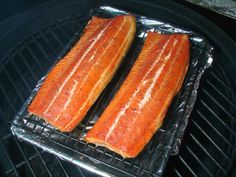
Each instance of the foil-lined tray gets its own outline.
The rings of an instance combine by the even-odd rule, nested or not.
[[[20,110],[12,123],[11,128],[12,133],[22,140],[35,145],[59,157],[98,174],[105,176],[160,176],[162,175],[169,156],[177,154],[187,125],[189,116],[194,106],[200,79],[205,70],[212,64],[213,58],[213,47],[208,43],[206,39],[199,34],[188,29],[181,28],[161,21],[118,9],[107,6],[103,6],[95,9],[91,9],[90,13],[85,17],[84,27],[93,15],[106,18],[130,13],[136,16],[137,24],[137,30],[135,38],[129,51],[125,57],[115,76],[102,93],[98,99],[89,111],[81,123],[70,133],[64,133],[59,131],[38,117],[29,113],[26,109],[36,94],[45,78],[44,76],[38,83],[30,96]],[[190,65],[185,79],[181,89],[177,95],[169,108],[163,124],[140,154],[135,159],[124,159],[119,155],[105,148],[86,143],[83,138],[92,127],[116,92],[119,88],[133,65],[143,45],[144,40],[148,31],[155,31],[161,33],[184,33],[190,36],[191,51],[190,52]],[[78,40],[82,34],[79,30],[67,45],[62,53],[58,56],[58,60],[63,57]]]

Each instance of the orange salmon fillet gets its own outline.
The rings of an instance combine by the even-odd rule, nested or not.
[[[74,129],[79,122],[83,119],[89,109],[93,104],[114,75],[124,56],[128,50],[135,35],[136,27],[135,17],[131,15],[125,15],[107,19],[100,18],[94,16],[90,21],[85,29],[83,34],[80,39],[75,45],[53,68],[46,77],[41,87],[32,102],[28,107],[28,111],[44,119],[59,130],[68,132]]]
[[[135,63],[121,87],[93,127],[87,134],[85,138],[87,142],[106,147],[111,150],[119,154],[125,158],[134,158],[143,150],[145,146],[150,140],[154,134],[161,126],[166,113],[171,102],[180,89],[186,74],[189,64],[189,39],[187,35],[181,34],[159,34],[155,32],[148,32],[144,45]]]

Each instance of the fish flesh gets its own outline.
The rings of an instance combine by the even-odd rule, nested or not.
[[[87,25],[81,38],[74,46],[52,69],[48,74],[32,102],[28,108],[29,112],[42,118],[61,131],[71,132],[76,126],[85,116],[89,109],[94,103],[103,90],[112,78],[121,62],[128,50],[134,38],[136,29],[136,21],[134,16],[130,15],[122,15],[107,19],[94,16],[92,18]]]
[[[84,139],[89,143],[93,143],[100,146],[104,146],[126,158],[134,158],[143,150],[145,146],[150,140],[154,134],[161,126],[166,113],[171,102],[180,89],[188,69],[189,63],[189,39],[188,35],[182,34],[160,34],[156,32],[148,32],[148,33],[141,51],[137,59],[127,77],[114,97],[93,127],[87,134]]]

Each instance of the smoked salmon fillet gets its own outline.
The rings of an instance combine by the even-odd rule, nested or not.
[[[134,158],[139,154],[150,140],[155,132],[159,129],[162,124],[164,118],[170,104],[174,97],[180,89],[186,74],[189,64],[189,39],[187,35],[181,34],[159,34],[155,32],[148,32],[144,45],[137,59],[127,77],[119,90],[93,127],[87,134],[84,141],[98,145],[107,147],[107,148],[116,152],[125,158]]]
[[[108,19],[105,19],[94,16],[90,21],[85,29],[83,34],[80,39],[75,45],[53,68],[46,77],[42,85],[37,94],[28,108],[29,112],[38,116],[44,119],[59,130],[68,132],[74,129],[79,122],[83,119],[89,109],[94,103],[103,90],[114,75],[124,56],[128,50],[134,37],[136,29],[136,19],[131,15],[123,15]]]

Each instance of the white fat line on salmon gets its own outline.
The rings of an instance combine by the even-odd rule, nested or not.
[[[70,78],[71,78],[82,62],[91,49],[93,48],[98,41],[104,34],[104,33],[111,23],[113,21],[110,21],[100,32],[94,39],[92,43],[86,50],[82,56],[79,61],[72,70],[64,81],[61,85],[57,92],[51,101],[48,107],[44,112],[44,117],[48,111],[55,101],[58,96],[62,91],[64,87],[68,82]]]
[[[86,105],[90,98],[92,94],[99,84],[99,81],[103,79],[106,74],[107,70],[109,69],[113,62],[114,58],[116,58],[116,56],[115,56],[110,63],[111,64],[107,67],[106,71],[105,69],[101,75],[100,79],[98,79],[98,80],[93,88],[87,98],[83,103],[83,104],[78,111],[78,113],[73,118],[69,124],[67,124],[66,128],[69,127],[72,122],[77,118],[80,113],[80,112]],[[124,20],[117,31],[114,38],[116,38],[123,27],[127,20],[125,17]],[[103,52],[100,57],[101,58],[105,53],[111,45],[113,42],[113,40],[111,40],[107,46],[105,50],[103,50]],[[123,44],[121,45],[120,46],[119,50],[121,50],[124,44],[129,36],[131,32],[131,29],[128,33],[128,34],[125,39]],[[118,51],[117,54],[119,53]]]
[[[60,115],[64,112],[64,109],[65,111],[71,101],[73,94],[74,96],[74,92],[75,92],[78,85],[78,81],[74,80],[73,79],[74,83],[74,84],[72,88],[69,93],[69,97],[64,105],[63,109],[59,112],[58,116],[55,118],[54,122],[55,122],[59,119]]]
[[[55,122],[59,120],[60,117],[59,117],[66,109],[70,103],[72,97],[74,94],[73,92],[73,95],[70,95],[69,94],[70,99],[67,99],[66,104],[65,102],[64,106],[59,113],[60,114],[56,117]],[[82,80],[79,84],[80,84],[79,88],[76,90],[80,90],[80,89],[88,77],[88,73]],[[89,63],[90,62],[94,59],[95,55],[95,52],[97,52],[97,50],[94,50],[92,57],[89,59]],[[93,65],[91,69],[93,69],[95,65],[97,65],[99,63],[98,60],[97,60],[94,65]],[[94,38],[90,40],[91,41],[95,40],[94,39]],[[100,58],[102,57],[100,56],[99,56]],[[71,94],[71,92],[69,93]]]
[[[170,75],[171,71],[174,66],[174,61],[176,60],[180,53],[183,43],[185,40],[186,39],[182,38],[178,49],[177,50],[176,54],[173,60],[172,61],[170,71],[169,69],[166,77],[166,78]],[[164,107],[168,106],[168,102],[169,104],[172,98],[172,95],[169,94],[166,98],[164,102],[162,104],[163,108]],[[159,88],[164,87],[165,87],[166,82],[164,81],[163,81],[160,86]],[[164,111],[166,110],[164,109],[160,109],[162,110],[158,112],[160,114],[158,115],[163,115]],[[178,82],[176,80],[175,83],[178,83],[179,83],[182,76],[178,78]],[[157,118],[155,123],[159,121],[159,118],[158,120]]]
[[[152,96],[152,92],[155,84],[156,84],[156,80],[157,81],[167,62],[169,60],[172,53],[172,51],[177,43],[179,41],[176,39],[175,38],[174,43],[170,51],[166,57],[164,58],[164,62],[161,67],[157,70],[150,86],[145,93],[145,94],[142,100],[141,99],[138,105],[139,106],[139,110],[141,110],[144,105],[149,101]],[[147,82],[144,81],[146,85]]]
[[[90,62],[94,59],[97,52],[97,50],[94,50],[93,54],[89,59],[88,61]]]
[[[144,76],[141,81],[140,85],[139,86],[130,98],[128,102],[117,115],[115,120],[108,132],[105,138],[105,142],[108,139],[118,123],[121,117],[125,114],[126,110],[130,107],[130,105],[133,101],[135,97],[141,89],[142,83],[146,78],[148,75],[157,64],[158,62],[159,64],[159,58],[161,57],[170,41],[171,37],[166,41],[165,45],[164,45],[162,50],[158,57],[158,59],[156,61]]]
[[[167,76],[166,74],[165,78],[168,78],[168,76],[169,76],[171,72],[170,71],[172,70],[174,62],[175,62],[179,54],[183,41],[183,39],[180,43],[179,47],[178,45],[179,48],[178,48],[176,53],[173,58],[170,65],[170,68],[167,72]],[[164,78],[164,82],[163,80],[156,91],[155,89],[155,93],[156,93],[160,90],[163,85],[165,85],[165,80]],[[168,55],[172,55],[170,54],[174,52],[172,51],[174,47],[172,47]],[[138,119],[134,119],[132,123],[135,124]],[[175,39],[174,44],[175,46],[178,41],[178,40]],[[170,98],[166,98],[165,101],[168,102],[168,99]],[[127,131],[129,131],[133,129],[129,129],[128,127]],[[148,80],[143,81],[146,83],[147,81]],[[162,112],[164,111],[163,109]],[[160,112],[159,113],[160,115]]]

